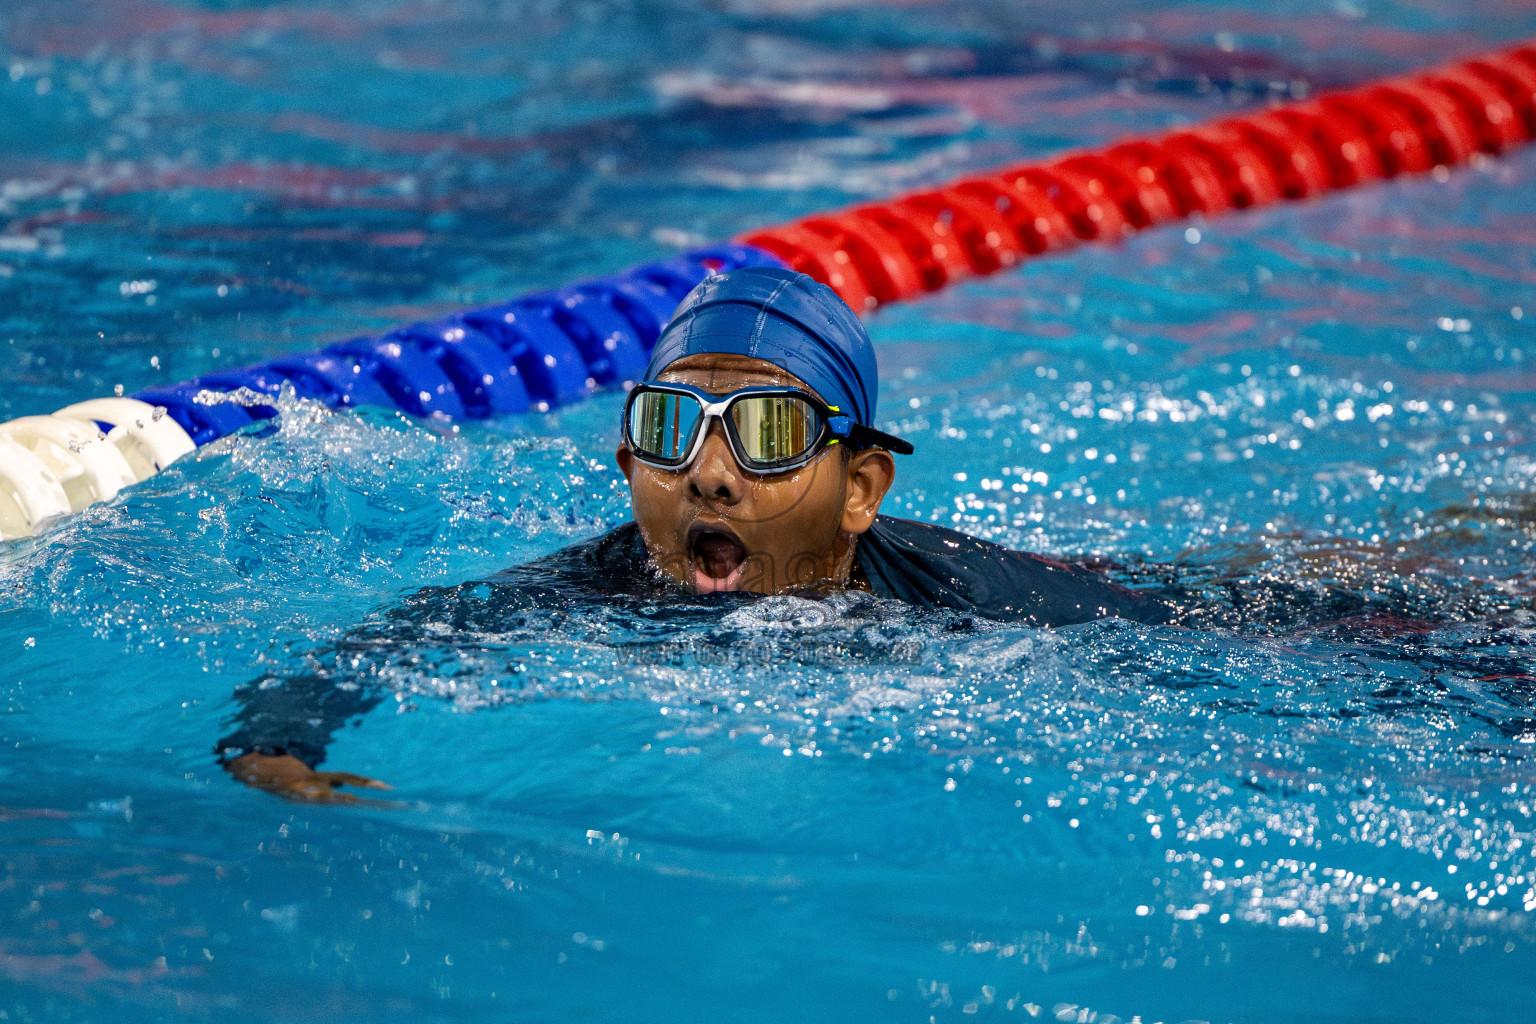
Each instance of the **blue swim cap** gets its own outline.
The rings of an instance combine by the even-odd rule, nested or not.
[[[652,381],[671,363],[694,354],[735,354],[765,360],[799,377],[828,403],[863,426],[872,426],[877,403],[878,371],[872,344],[860,320],[833,290],[805,275],[790,270],[760,266],[740,269],[705,279],[681,303],[655,345],[645,378]]]

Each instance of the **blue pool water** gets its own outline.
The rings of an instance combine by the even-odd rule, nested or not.
[[[885,423],[916,443],[885,509],[1200,595],[1190,628],[1102,623],[1050,632],[920,615],[869,599],[775,599],[681,616],[643,605],[546,616],[488,635],[440,623],[342,669],[384,679],[399,695],[338,738],[326,766],[387,779],[403,807],[294,806],[231,783],[211,754],[242,682],[335,662],[327,646],[423,585],[471,580],[625,521],[628,497],[611,462],[619,397],[460,430],[292,403],[264,430],[221,440],[121,497],[0,554],[0,1019],[332,1021],[1505,1021],[1529,1019],[1536,946],[1536,614],[1536,151],[1450,174],[1180,229],[1031,265],[874,317]],[[1266,93],[1346,84],[1536,34],[1536,15],[1508,0],[1074,5],[761,0],[696,5],[432,0],[16,0],[0,12],[0,419],[201,373],[602,272],[808,211],[1249,105]]]

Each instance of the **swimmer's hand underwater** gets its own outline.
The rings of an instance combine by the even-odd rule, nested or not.
[[[277,755],[247,753],[227,762],[224,767],[235,779],[255,788],[298,802],[338,804],[362,804],[391,805],[395,802],[372,799],[338,791],[339,787],[346,786],[390,791],[390,786],[378,780],[352,773],[315,770],[297,758],[287,754]]]

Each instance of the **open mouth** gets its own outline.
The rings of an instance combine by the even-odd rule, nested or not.
[[[697,591],[703,593],[737,590],[745,571],[748,556],[745,545],[726,527],[696,522],[689,528],[687,549],[694,583]]]

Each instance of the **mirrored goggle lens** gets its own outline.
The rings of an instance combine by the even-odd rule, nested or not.
[[[702,411],[699,402],[691,396],[657,392],[644,392],[635,396],[630,408],[628,428],[631,444],[642,453],[663,460],[679,460],[686,453]]]
[[[735,402],[730,410],[736,433],[748,458],[759,463],[772,463],[790,460],[805,454],[817,440],[820,430],[820,419],[814,407],[804,400],[791,396],[768,396],[764,397],[744,397]]]

